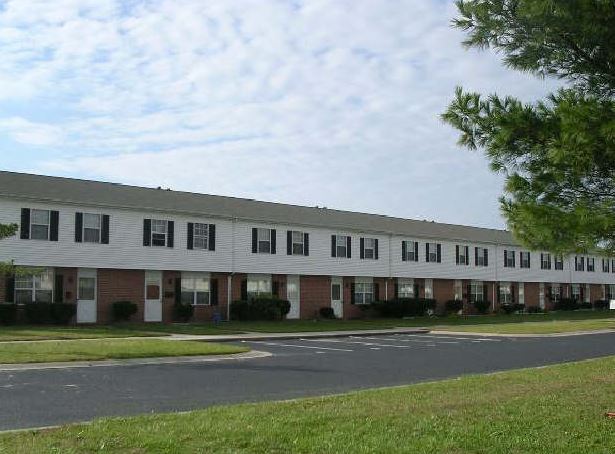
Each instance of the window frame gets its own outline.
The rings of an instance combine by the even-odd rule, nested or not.
[[[397,282],[397,294],[398,298],[415,298],[414,289],[415,291],[414,284],[414,279],[407,279],[399,278]],[[407,291],[409,287],[410,291]]]
[[[364,239],[363,237],[363,258],[366,259],[371,260],[375,260],[376,258],[375,253],[376,243],[376,239],[374,238],[369,238],[365,237]],[[371,246],[368,246],[368,242],[371,242]],[[368,251],[370,252],[371,256],[368,256]]]
[[[587,272],[595,272],[595,258],[593,257],[587,257],[587,261],[586,259],[587,265]]]
[[[402,241],[406,243],[406,254],[405,261],[414,262],[418,262],[418,257],[420,253],[415,254],[415,250],[416,252],[419,248],[418,245],[418,241],[414,240],[404,240]]]
[[[544,270],[551,270],[551,254],[549,253],[541,253],[541,269]]]
[[[520,268],[523,269],[530,269],[531,267],[531,260],[530,251],[520,251]]]
[[[211,277],[209,273],[190,272],[181,274],[181,286],[180,293],[181,291],[180,299],[183,304],[188,304],[192,306],[211,306]],[[199,294],[207,294],[207,302],[199,302]],[[206,281],[207,290],[199,287],[199,280]],[[191,302],[187,303],[184,299],[184,295],[187,295],[191,293]]]
[[[305,254],[305,232],[301,231],[293,230],[291,232],[291,255],[295,255],[304,256]],[[295,246],[300,246],[300,253],[298,247],[296,250]],[[300,238],[300,241],[296,241],[296,238]]]
[[[257,227],[257,253],[262,254],[272,254],[272,228]],[[265,232],[268,234],[268,238],[264,240],[264,236],[260,234]],[[267,245],[267,250],[261,249],[261,245]]]
[[[246,287],[246,291],[248,299],[253,299],[261,295],[267,295],[272,294],[273,290],[273,283],[271,275],[261,274],[256,275],[248,275],[247,280]],[[256,284],[256,289],[250,289],[255,286]]]
[[[456,265],[461,265],[465,266],[469,265],[469,254],[470,246],[466,245],[457,244],[455,248],[459,250],[458,259]]]
[[[602,258],[602,272],[605,273],[609,273],[610,271],[610,260],[608,259]]]
[[[511,282],[500,282],[498,286],[498,300],[500,304],[508,305],[513,304],[514,300],[514,294],[513,296],[512,286]],[[502,298],[503,295],[506,298]],[[505,292],[502,291],[505,290]]]
[[[167,220],[155,219],[151,219],[150,244],[150,246],[155,247],[167,247],[168,239],[169,221]],[[163,244],[158,244],[154,241],[160,241],[157,236],[155,240],[155,235],[163,235]],[[164,232],[157,231],[157,227],[164,226]]]
[[[348,258],[348,252],[347,243],[348,235],[340,235],[336,234],[335,236],[336,240],[336,258]],[[344,252],[344,254],[340,254],[340,248],[343,248]],[[342,244],[339,243],[341,242]]]
[[[515,259],[515,255],[516,251],[512,250],[505,249],[505,254],[504,267],[507,268],[515,268],[516,266]]]
[[[431,263],[436,263],[438,262],[437,257],[438,243],[432,242],[427,242],[426,241],[425,246],[429,252],[428,253],[428,262]]]
[[[209,225],[211,224],[200,222],[193,222],[192,225],[192,248],[199,250],[209,250],[209,244],[210,236]],[[205,233],[201,232],[197,230],[205,228]],[[201,244],[199,243],[204,242]]]
[[[563,256],[554,255],[554,270],[563,270],[564,261]]]
[[[30,211],[29,239],[33,240],[46,241],[50,241],[51,233],[51,210],[47,209],[38,209],[31,208]],[[33,228],[36,226],[46,226],[46,238],[38,238],[34,237],[34,232]],[[47,213],[47,223],[35,222],[35,213]]]
[[[585,257],[581,256],[575,256],[575,272],[584,272],[585,270]]]
[[[82,212],[81,231],[81,242],[84,243],[98,244],[102,243],[102,233],[103,215],[99,213],[90,213]],[[94,216],[98,218],[98,228],[86,227],[86,221],[87,217],[94,217]],[[97,241],[92,241],[88,240],[86,236],[86,230],[98,230]]]
[[[482,302],[485,298],[484,297],[484,282],[482,281],[471,281],[470,284],[470,294],[467,296],[469,297],[471,302],[474,303],[478,301]],[[477,288],[480,288],[480,292],[478,294],[476,291]],[[478,299],[474,297],[478,295],[480,298]]]
[[[92,301],[96,300],[96,276],[78,276],[77,283],[77,300]],[[93,285],[91,289],[92,291],[92,298],[87,298],[83,297],[82,291],[82,287],[81,285],[82,281],[92,281]]]
[[[354,304],[359,305],[371,304],[374,300],[374,282],[356,282],[354,285]],[[369,302],[367,296],[370,296]],[[362,297],[359,299],[359,295]]]
[[[16,304],[43,303],[53,303],[55,294],[54,282],[55,275],[52,269],[47,268],[41,274],[28,274],[21,276],[16,276],[14,286],[13,300]],[[32,292],[29,301],[18,301],[17,296],[18,292]],[[42,292],[49,293],[49,300],[37,300],[37,293],[44,293]],[[30,283],[28,286],[20,286],[22,283],[21,279],[29,279]],[[43,287],[43,283],[48,284],[48,286]]]
[[[478,250],[478,253],[475,252],[475,266],[486,267],[489,265],[485,263],[485,252],[486,250],[488,255],[488,248],[480,247],[476,247],[475,251]]]

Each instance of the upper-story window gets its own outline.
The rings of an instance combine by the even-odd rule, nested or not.
[[[592,257],[588,257],[587,260],[587,271],[590,272],[594,272],[595,270],[595,259]]]
[[[479,247],[475,247],[475,266],[484,266],[484,267],[488,266],[488,249],[486,248]]]
[[[431,263],[429,262],[434,262],[441,263],[441,245],[438,243],[426,243],[426,262]]]
[[[144,219],[143,242],[143,246],[173,247],[174,243],[174,221],[161,220],[155,219]]]
[[[541,253],[541,269],[546,270],[550,270],[551,268],[551,254],[549,253]]]
[[[360,258],[365,259],[371,259],[378,260],[378,239],[370,238],[360,238]]]
[[[20,238],[23,239],[58,241],[59,219],[59,212],[52,210],[36,209],[22,208],[21,215]]]
[[[531,265],[530,255],[530,251],[521,251],[520,254],[520,268],[525,268],[529,269]]]
[[[78,242],[97,243],[108,244],[109,240],[109,216],[100,214],[76,212],[75,215],[75,241]]]
[[[515,251],[513,250],[504,250],[504,267],[509,268],[515,268]]]
[[[469,246],[465,245],[456,245],[456,264],[459,265],[469,265]]]
[[[187,223],[187,249],[194,249],[215,251],[216,228],[215,224],[199,223]]]
[[[606,273],[607,273],[610,271],[609,268],[609,263],[610,265],[609,259],[602,258],[602,271]]]
[[[583,257],[575,256],[575,271],[584,271],[585,269],[585,258]]]
[[[418,262],[418,241],[402,241],[402,261],[411,261]]]
[[[276,229],[262,228],[252,228],[252,253],[271,254],[276,254]]]
[[[309,234],[305,232],[301,231],[292,231],[288,230],[287,233],[287,255],[296,255],[309,256]]]
[[[351,258],[351,237],[344,235],[332,235],[331,240],[331,253],[332,257],[347,258]]]
[[[557,270],[563,270],[563,256],[559,255],[556,255],[554,258],[554,269]]]

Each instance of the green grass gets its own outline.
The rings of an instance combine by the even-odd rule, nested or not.
[[[615,330],[615,318],[604,318],[603,319],[573,320],[530,321],[511,323],[488,323],[471,325],[443,326],[437,328],[447,331],[456,331],[486,333],[515,334],[542,334],[563,333],[579,331],[591,331],[609,329]]]
[[[232,345],[193,341],[176,341],[156,339],[99,339],[97,340],[75,340],[36,342],[8,343],[0,345],[0,364],[75,361],[135,358],[177,356],[210,355],[227,354],[243,352],[249,349]]]
[[[146,325],[141,325],[141,328],[137,330],[132,326],[126,328],[113,326],[82,326],[78,327],[56,326],[38,326],[34,325],[14,326],[0,326],[0,341],[29,340],[68,339],[130,337],[135,336],[139,337],[146,336],[159,336],[164,334],[157,332],[149,332]]]
[[[338,453],[406,452],[411,453],[612,453],[615,449],[615,420],[606,418],[605,412],[615,410],[615,356],[597,360],[487,375],[469,376],[459,379],[394,388],[366,391],[330,397],[218,407],[183,414],[162,414],[125,418],[99,419],[90,424],[67,426],[57,429],[0,435],[0,453],[79,452],[178,453],[187,452],[248,453]]]

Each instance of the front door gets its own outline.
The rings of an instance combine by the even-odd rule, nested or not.
[[[162,322],[162,294],[161,290],[162,284],[162,271],[145,271],[145,295],[144,318],[144,322]]]
[[[97,269],[78,269],[78,276],[77,313],[77,323],[96,323],[97,319],[97,303],[96,299],[97,293]]]
[[[290,303],[290,310],[286,318],[289,319],[296,319],[300,318],[300,277],[296,275],[288,275],[287,278],[287,298]]]
[[[343,318],[343,291],[342,279],[338,277],[333,277],[331,281],[331,306],[333,309],[334,314],[336,318]]]

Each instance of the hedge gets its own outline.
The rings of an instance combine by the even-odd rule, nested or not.
[[[422,316],[426,314],[428,310],[434,310],[436,306],[436,299],[418,298],[397,298],[392,300],[386,301],[374,302],[371,306],[380,316],[385,317],[396,318],[418,316]]]
[[[68,324],[76,314],[76,304],[64,303],[39,303],[28,303],[24,305],[24,310],[27,321],[33,324]]]
[[[137,312],[138,308],[136,304],[129,301],[117,301],[112,304],[112,313],[114,321],[128,321],[132,315],[133,315]]]
[[[17,304],[7,303],[9,304],[0,304],[0,324],[6,325],[15,324],[17,317]]]
[[[290,302],[288,301],[273,297],[267,297],[265,298],[256,298],[248,300],[235,301],[231,303],[230,312],[230,316],[232,320],[246,321],[247,320],[283,320],[290,310]]]

